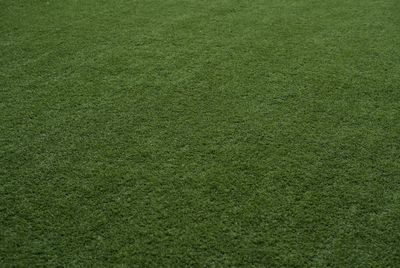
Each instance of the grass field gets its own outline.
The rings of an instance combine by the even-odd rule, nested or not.
[[[147,267],[400,267],[400,0],[163,0],[0,0],[0,266],[66,266],[95,267],[113,265]]]

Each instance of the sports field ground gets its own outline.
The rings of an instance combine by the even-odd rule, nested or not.
[[[400,267],[400,0],[0,0],[0,267],[7,267],[273,267]]]

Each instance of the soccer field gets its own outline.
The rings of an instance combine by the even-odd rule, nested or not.
[[[0,267],[62,266],[80,267],[400,267],[400,0],[33,0],[0,0]]]

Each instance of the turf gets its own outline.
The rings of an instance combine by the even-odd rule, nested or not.
[[[86,0],[0,0],[0,266],[43,266],[236,267],[396,267],[400,261],[400,2],[395,0]]]

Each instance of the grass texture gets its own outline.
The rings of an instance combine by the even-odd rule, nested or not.
[[[165,267],[399,267],[400,257],[400,2],[396,0],[251,0],[0,0],[0,266]]]

